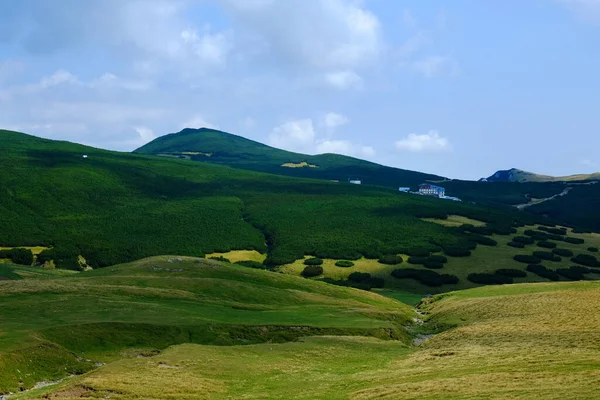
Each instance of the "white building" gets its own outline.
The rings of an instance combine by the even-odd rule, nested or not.
[[[360,180],[349,180],[349,183],[352,184],[361,185],[362,183],[362,181]]]
[[[410,192],[410,187],[399,187],[399,191],[401,192],[405,192],[406,193]]]

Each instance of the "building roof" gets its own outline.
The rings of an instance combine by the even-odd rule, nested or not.
[[[431,188],[432,189],[437,189],[444,190],[446,189],[440,186],[437,186],[433,184],[425,183],[419,185],[420,188],[427,187]]]

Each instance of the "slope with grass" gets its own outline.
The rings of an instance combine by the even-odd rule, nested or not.
[[[309,335],[342,335],[375,337],[398,340],[406,344],[408,336],[403,327],[411,317],[410,308],[402,303],[370,293],[289,276],[206,260],[180,257],[156,257],[124,265],[48,279],[25,279],[0,282],[0,299],[2,306],[0,317],[0,394],[30,388],[38,381],[62,378],[69,374],[77,374],[93,369],[96,362],[109,362],[126,357],[151,355],[171,345],[185,343],[220,345],[236,345],[266,342],[285,342]]]
[[[507,170],[502,170],[498,171],[491,176],[485,179],[489,182],[572,182],[595,181],[600,180],[600,173],[586,174],[580,174],[558,177],[537,174],[514,168]]]
[[[78,255],[82,255],[91,267],[103,267],[159,254],[179,254],[191,256],[240,250],[268,253],[267,262],[272,265],[290,263],[309,254],[332,258],[376,257],[417,247],[452,245],[465,239],[454,229],[421,221],[421,217],[445,217],[449,214],[509,225],[516,220],[529,223],[538,219],[516,211],[458,203],[400,193],[382,188],[340,184],[316,180],[280,176],[185,160],[105,151],[70,143],[45,140],[14,132],[0,131],[2,145],[0,179],[0,247],[45,246],[53,248],[38,255],[40,260],[55,259],[57,267],[79,269]]]
[[[595,399],[600,388],[600,346],[593,336],[600,328],[600,319],[595,311],[600,305],[600,285],[597,281],[571,283],[530,284],[474,289],[434,297],[420,307],[428,316],[421,330],[434,335],[418,346],[408,347],[399,342],[365,337],[309,337],[297,342],[278,344],[261,344],[239,347],[219,347],[185,344],[172,347],[156,357],[124,360],[107,365],[93,372],[57,385],[15,397],[19,399],[46,398],[77,399],[89,397],[108,397],[123,400],[142,398],[198,399],[259,398],[316,399],[412,399],[416,400],[451,399]]]

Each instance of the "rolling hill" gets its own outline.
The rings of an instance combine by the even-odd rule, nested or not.
[[[202,129],[187,129],[160,137],[134,151],[134,153],[181,157],[203,162],[227,165],[238,168],[289,176],[331,180],[346,182],[351,179],[362,180],[364,184],[384,186],[396,189],[400,186],[416,186],[428,180],[442,180],[446,178],[434,175],[388,167],[351,157],[335,154],[308,155],[290,152],[272,147],[235,135],[212,129],[200,128]]]
[[[586,174],[580,174],[561,177],[555,177],[546,175],[542,175],[529,172],[514,168],[507,170],[502,170],[498,171],[490,177],[486,178],[487,182],[567,182],[600,181],[600,173]]]
[[[472,289],[424,299],[416,313],[401,303],[377,295],[298,278],[187,258],[169,263],[166,256],[67,277],[28,279],[10,283],[0,282],[2,337],[0,344],[0,393],[27,389],[42,381],[35,389],[10,396],[11,400],[108,398],[122,400],[145,398],[191,399],[269,398],[312,399],[523,399],[595,398],[600,387],[597,380],[600,349],[594,335],[600,328],[600,321],[595,311],[600,305],[600,287],[598,282],[527,284]],[[31,307],[37,307],[38,313],[30,314]]]

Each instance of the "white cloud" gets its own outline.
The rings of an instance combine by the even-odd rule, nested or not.
[[[261,0],[257,1],[235,0],[221,0],[233,16],[241,28],[247,30],[257,37],[264,44],[263,48],[274,57],[292,65],[326,69],[339,69],[352,68],[362,65],[374,63],[381,53],[383,46],[378,18],[362,5],[362,1],[348,0],[293,0],[277,1]]]
[[[275,147],[287,150],[301,152],[310,152],[316,140],[316,135],[313,124],[312,119],[303,119],[287,122],[274,128],[269,137],[269,144]]]
[[[411,133],[406,138],[396,141],[395,145],[397,149],[401,151],[420,152],[436,152],[450,150],[451,146],[449,140],[443,137],[436,131],[433,130],[426,134],[419,134]]]
[[[273,129],[269,138],[269,144],[275,147],[291,151],[313,154],[333,153],[359,157],[365,157],[369,158],[375,156],[375,150],[369,146],[358,145],[348,140],[338,140],[321,138],[315,130],[312,119],[304,119],[287,122]]]
[[[325,80],[328,85],[336,89],[342,90],[351,89],[361,89],[363,86],[363,79],[356,73],[352,71],[336,71],[334,72],[330,72],[325,75]]]
[[[344,115],[332,112],[329,112],[324,116],[323,121],[325,127],[331,131],[335,130],[335,129],[348,123],[349,119]]]
[[[203,128],[214,129],[218,129],[218,126],[209,122],[199,115],[194,115],[180,125],[180,129],[190,128],[195,129]]]
[[[139,135],[143,143],[147,143],[151,141],[156,138],[156,137],[152,129],[142,126],[137,126],[139,127],[134,127],[134,129]]]
[[[412,69],[428,78],[439,76],[456,76],[459,72],[459,67],[457,62],[452,58],[441,56],[429,56],[423,59],[417,60],[409,64]]]
[[[67,71],[59,70],[50,76],[44,77],[36,87],[36,88],[45,89],[62,84],[78,84],[80,83],[76,76]]]
[[[181,32],[181,37],[185,43],[191,46],[193,50],[200,60],[214,64],[221,64],[225,62],[228,54],[232,50],[233,44],[231,36],[231,32],[223,33],[224,32],[212,34],[209,27],[207,27],[204,34],[199,36],[196,30],[192,29],[187,29]]]

